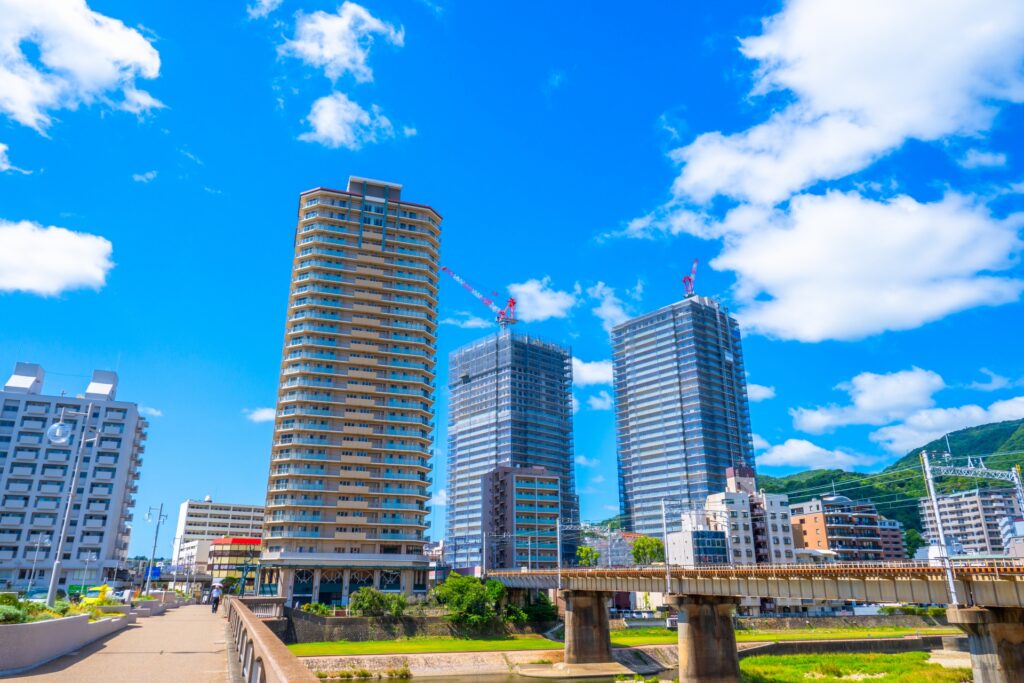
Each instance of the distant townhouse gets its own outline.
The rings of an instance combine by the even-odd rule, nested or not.
[[[1005,517],[1017,518],[1022,514],[1012,488],[988,488],[978,488],[938,496],[937,500],[947,541],[954,540],[963,546],[964,552],[968,554],[1004,554],[1005,548],[999,527]],[[919,502],[924,529],[923,534],[929,542],[936,545],[940,543],[933,509],[929,498],[921,498]]]
[[[840,495],[833,495],[791,505],[794,539],[797,548],[834,551],[838,562],[868,562],[902,558],[906,555],[902,547],[902,534],[899,538],[899,548],[891,527],[883,527],[883,522],[888,520],[877,512],[876,506],[870,501],[855,501]],[[885,532],[889,549],[883,547],[883,534]]]

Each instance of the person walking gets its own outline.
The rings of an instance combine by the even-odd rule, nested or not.
[[[212,613],[216,614],[221,600],[222,592],[222,587],[218,584],[214,584],[210,593],[210,601],[212,608]]]

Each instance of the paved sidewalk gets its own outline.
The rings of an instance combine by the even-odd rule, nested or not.
[[[229,683],[224,610],[214,616],[207,605],[190,605],[168,610],[164,615],[140,619],[135,624],[107,638],[90,644],[75,653],[66,655],[28,672],[0,680],[19,680],[40,683],[58,682],[91,683],[145,682],[150,683]]]

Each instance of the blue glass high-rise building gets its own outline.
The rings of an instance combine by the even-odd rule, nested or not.
[[[671,501],[675,509],[678,505],[702,507],[708,494],[726,490],[726,467],[753,466],[753,450],[739,325],[726,309],[708,297],[691,296],[681,301],[626,321],[612,330],[620,499],[626,528],[643,534],[660,535],[662,530],[662,500]],[[679,514],[667,515],[669,531],[680,529]]]
[[[519,468],[541,467],[559,478],[558,500],[563,525],[578,525],[579,507],[574,483],[572,417],[572,367],[570,349],[532,336],[516,334],[506,329],[453,351],[449,357],[449,401],[448,456],[445,562],[456,569],[481,565],[484,503],[484,477],[499,466]],[[529,524],[521,524],[515,532],[524,538],[494,539],[493,543],[516,543],[523,553],[555,549],[554,538],[529,537]],[[563,557],[573,557],[575,542],[563,542]],[[524,510],[517,518],[522,522],[532,513]]]

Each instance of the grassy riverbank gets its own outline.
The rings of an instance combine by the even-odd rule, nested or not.
[[[289,645],[289,649],[297,656],[329,656],[387,654],[403,654],[561,649],[562,644],[536,635],[524,635],[506,638],[490,638],[420,637],[394,640],[317,642]],[[875,627],[871,628],[830,628],[775,630],[745,630],[736,632],[738,642],[762,642],[808,640],[839,640],[881,638],[897,638],[916,635],[950,635],[960,633],[957,629],[948,627],[913,628],[893,627]],[[611,632],[612,647],[632,647],[648,645],[671,644],[677,642],[677,633],[661,627],[615,630]]]
[[[882,627],[862,628],[841,628],[790,629],[780,630],[736,630],[737,642],[764,642],[810,640],[840,640],[882,638],[897,638],[916,635],[952,635],[960,633],[958,629],[951,627],[928,627],[922,628]],[[676,643],[677,633],[661,627],[646,627],[611,631],[612,646],[617,647],[632,647],[637,646]]]
[[[562,647],[561,643],[549,640],[537,635],[524,635],[500,639],[490,638],[473,639],[448,637],[421,637],[395,640],[373,641],[350,641],[316,642],[288,645],[289,649],[297,656],[323,656],[393,654],[502,651],[543,650],[558,649]]]
[[[873,683],[964,683],[973,680],[970,669],[950,669],[928,662],[929,653],[911,652],[895,654],[844,654],[768,656],[752,657],[741,660],[741,680],[745,683],[807,683],[810,679],[817,683],[847,683],[854,680],[864,680]]]

